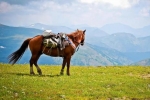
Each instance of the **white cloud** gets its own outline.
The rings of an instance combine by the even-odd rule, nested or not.
[[[11,11],[11,5],[5,2],[0,2],[0,13],[4,13],[9,11],[10,9]]]
[[[104,4],[108,4],[114,7],[123,8],[128,8],[132,6],[133,5],[137,4],[139,1],[140,0],[78,0],[83,3],[93,4],[97,4],[101,3]]]
[[[24,9],[24,6],[20,5],[15,5],[17,4],[12,5],[6,2],[0,2],[0,14],[3,13],[12,13],[13,11],[13,13],[21,10]]]
[[[148,17],[150,14],[150,7],[144,7],[144,8],[140,10],[140,15],[145,16],[143,17]]]
[[[4,46],[0,46],[0,48],[3,48],[1,49],[6,48]]]
[[[135,0],[78,0],[74,0],[67,2],[63,3],[58,0],[33,0],[29,1],[29,2],[22,5],[21,5],[17,3],[10,4],[5,2],[0,2],[0,23],[2,23],[8,25],[22,26],[29,25],[36,23],[41,23],[49,25],[62,25],[66,26],[82,24],[86,24],[90,26],[95,26],[100,27],[106,24],[113,23],[121,23],[129,25],[136,27],[137,26],[143,26],[150,24],[149,11],[149,5],[145,1]],[[136,25],[135,22],[140,22]]]

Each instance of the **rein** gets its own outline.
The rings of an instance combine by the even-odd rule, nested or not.
[[[78,51],[81,44],[81,42],[77,47],[75,51],[76,53]]]
[[[80,43],[76,41],[73,42],[78,43],[78,47],[77,45],[75,52],[77,52],[79,49],[80,45],[83,45],[85,43],[83,42]]]
[[[76,41],[73,42],[78,43],[78,44],[77,48],[74,43],[69,39],[68,39],[70,44],[71,44],[74,49],[75,49],[74,52],[77,52],[79,49],[80,45],[85,44],[83,43],[79,43]]]

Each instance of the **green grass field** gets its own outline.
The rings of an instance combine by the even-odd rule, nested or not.
[[[36,73],[36,75],[29,75],[29,65],[27,64],[17,64],[13,66],[12,66],[8,64],[2,64],[1,62],[0,67],[0,99],[3,100],[14,100],[12,99],[21,100],[102,100],[100,99],[109,100],[150,100],[150,67],[134,66],[123,66],[91,67],[71,66],[70,73],[71,71],[71,76],[67,76],[66,74],[62,76],[59,75],[60,70],[62,66],[55,66],[41,65],[40,67],[42,70],[43,74],[44,75],[40,76]],[[36,70],[34,67],[34,71],[36,72]]]

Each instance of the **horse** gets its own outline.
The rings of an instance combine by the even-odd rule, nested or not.
[[[70,62],[71,58],[74,54],[76,49],[79,45],[84,45],[85,35],[86,30],[79,30],[77,29],[76,31],[69,33],[71,34],[65,34],[67,35],[69,40],[71,43],[62,50],[59,50],[59,52],[58,52],[58,48],[53,48],[51,49],[51,53],[49,53],[50,48],[44,46],[43,43],[43,39],[44,39],[43,35],[38,35],[34,37],[30,38],[29,38],[25,40],[24,41],[19,49],[8,56],[9,62],[9,63],[13,65],[18,61],[19,61],[24,53],[28,47],[29,46],[31,53],[31,57],[29,62],[30,64],[30,74],[33,75],[35,74],[33,70],[33,64],[34,64],[36,68],[39,75],[42,75],[42,72],[40,68],[37,63],[38,60],[42,54],[43,54],[54,57],[61,57],[63,58],[62,67],[60,73],[62,76],[64,73],[64,69],[67,64],[67,70],[66,70],[68,77],[70,74]],[[63,55],[60,55],[61,54]]]

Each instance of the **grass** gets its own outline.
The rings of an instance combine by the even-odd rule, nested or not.
[[[150,100],[150,67],[134,66],[128,66],[94,67],[89,67],[71,66],[70,73],[71,71],[71,76],[67,76],[66,74],[62,76],[59,75],[59,74],[61,67],[59,66],[55,66],[41,65],[40,68],[42,69],[43,75],[41,76],[37,75],[39,74],[33,75],[29,75],[29,65],[27,64],[17,64],[13,66],[12,66],[8,64],[4,64],[0,63],[0,99],[5,100],[10,100],[14,99],[19,100],[97,100],[105,99],[112,100],[121,100],[119,99],[125,100],[129,99],[136,100],[140,99],[145,100]],[[34,70],[36,71],[35,67]]]

